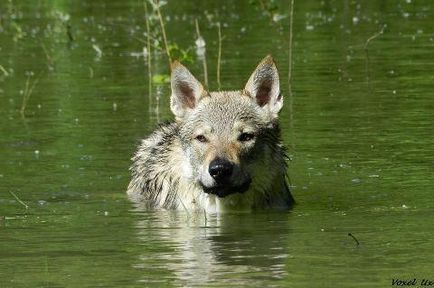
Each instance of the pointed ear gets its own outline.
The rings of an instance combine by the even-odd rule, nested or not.
[[[244,93],[255,99],[257,104],[270,112],[272,117],[273,118],[277,117],[277,113],[279,112],[283,105],[283,99],[280,93],[279,75],[275,64],[271,56],[266,56],[259,64],[255,70],[250,77],[244,89]]]
[[[171,77],[171,87],[172,93],[170,102],[171,110],[178,120],[180,120],[184,117],[187,112],[193,110],[201,99],[208,94],[201,84],[189,71],[189,70],[177,61],[172,63],[171,70],[172,68]]]

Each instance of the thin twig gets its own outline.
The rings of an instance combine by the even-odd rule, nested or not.
[[[33,91],[36,85],[39,81],[39,78],[38,78],[34,80],[33,83],[28,92],[28,96],[27,97],[29,98]]]
[[[170,68],[172,61],[166,35],[165,27],[162,15],[160,9],[160,7],[159,0],[156,0],[156,5],[157,16],[158,16],[162,32],[163,39],[167,56],[168,58]]]
[[[208,74],[207,69],[206,56],[206,52],[205,50],[202,61],[203,62],[204,80],[205,86],[208,86]],[[201,39],[202,37],[200,33],[200,31],[198,21],[199,20],[195,19],[195,23],[197,36],[198,39]]]
[[[364,47],[365,52],[366,51],[368,50],[368,46],[371,41],[383,34],[385,29],[387,25],[385,23],[381,28],[379,32],[376,33],[366,40]]]
[[[24,206],[26,210],[30,207],[26,204],[20,199],[19,198],[16,194],[11,191],[8,192],[20,203],[20,204]]]
[[[66,32],[68,37],[69,42],[73,42],[74,40],[74,38],[72,34],[72,26],[68,23],[65,24],[66,28]]]
[[[153,37],[148,37],[147,35],[144,37],[148,39],[144,40],[138,37],[134,36],[132,36],[132,38],[140,42],[140,43],[148,45],[148,40],[150,44],[155,50],[158,50],[162,52],[165,52],[165,49],[162,48],[157,45],[151,43],[150,41],[156,39]],[[150,20],[146,19],[147,22]]]
[[[218,51],[217,68],[217,79],[218,89],[219,91],[221,87],[220,76],[220,70],[221,60],[222,44],[221,27],[220,21],[218,24]]]
[[[43,50],[45,54],[47,60],[49,64],[49,66],[53,67],[54,66],[54,62],[53,60],[49,54],[47,49],[43,42],[41,41],[40,43]]]
[[[288,84],[289,111],[291,138],[292,139],[296,139],[294,134],[295,129],[293,129],[294,121],[293,122],[294,113],[293,109],[294,105],[293,106],[294,100],[294,96],[292,92],[292,64],[293,36],[293,30],[294,8],[294,0],[291,0],[289,10],[290,8],[289,17],[290,17],[289,21],[289,30],[288,53],[288,80],[287,78]],[[292,147],[295,147],[295,143],[292,140]]]
[[[152,107],[152,68],[152,64],[151,60],[152,60],[151,46],[150,29],[148,11],[147,4],[148,3],[144,2],[145,14],[146,22],[147,40],[146,45],[147,43],[147,57],[148,83],[148,89],[149,109],[153,108]]]
[[[24,116],[24,112],[27,104],[27,96],[29,88],[29,85],[31,76],[30,73],[27,77],[27,78],[24,91],[23,92],[23,98],[22,105],[20,111],[21,115]]]
[[[23,93],[23,100],[20,112],[23,118],[25,115],[25,110],[29,99],[34,89],[34,88],[39,81],[39,78],[35,79],[30,87],[30,81],[31,75],[28,75],[26,82],[25,89]]]
[[[10,75],[9,74],[7,70],[1,65],[0,64],[0,69],[6,77]]]
[[[195,24],[197,36],[198,38],[201,37],[199,26],[197,18],[195,20]]]
[[[356,243],[357,245],[358,247],[360,243],[359,242],[354,235],[351,234],[353,233],[348,233],[348,236],[352,237]]]
[[[288,84],[289,92],[291,95],[291,87],[292,67],[292,49],[293,29],[293,16],[294,0],[291,0],[290,9],[289,37],[288,52]]]
[[[103,54],[103,53],[99,46],[95,44],[92,44],[92,48],[94,49],[97,54],[96,58],[97,56],[97,58],[101,58]]]
[[[366,77],[368,85],[369,85],[370,81],[370,71],[369,67],[370,65],[370,61],[368,47],[371,41],[383,34],[385,29],[387,25],[385,23],[380,29],[380,31],[376,33],[367,39],[364,46],[364,50],[366,55],[365,64]]]

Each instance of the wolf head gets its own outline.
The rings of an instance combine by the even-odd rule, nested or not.
[[[276,128],[278,113],[282,107],[283,101],[280,92],[278,71],[271,56],[267,56],[259,64],[250,77],[243,90],[237,91],[208,92],[198,80],[179,62],[175,62],[172,67],[171,84],[172,93],[171,98],[171,109],[175,116],[180,128],[180,134],[183,150],[190,162],[185,168],[184,174],[191,178],[207,192],[222,197],[238,192],[241,193],[247,191],[258,170],[261,160],[269,147],[270,140],[272,133]]]

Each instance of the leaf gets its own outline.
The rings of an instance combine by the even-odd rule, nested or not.
[[[153,75],[152,79],[152,83],[157,84],[163,84],[170,83],[170,76],[166,74],[155,74],[157,75]]]

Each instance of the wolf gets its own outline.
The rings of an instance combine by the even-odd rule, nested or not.
[[[283,99],[280,89],[278,71],[272,57],[267,55],[258,65],[242,90],[209,92],[204,87],[183,65],[176,61],[172,64],[170,108],[176,120],[162,124],[148,137],[142,141],[132,159],[133,163],[131,167],[132,178],[126,191],[132,201],[144,203],[147,207],[184,210],[200,210],[209,213],[218,213],[228,211],[250,211],[256,209],[289,209],[294,202],[288,186],[286,151],[281,141],[278,114],[283,104]]]

